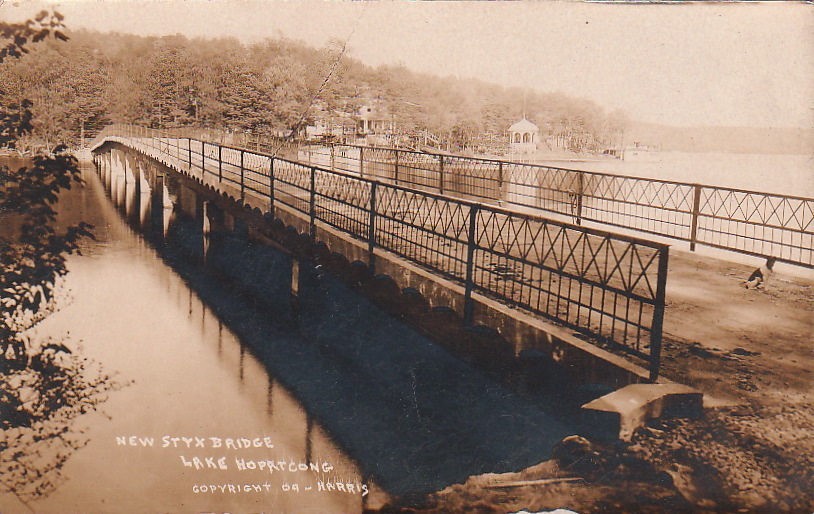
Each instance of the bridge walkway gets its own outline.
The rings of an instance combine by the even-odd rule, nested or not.
[[[310,224],[312,236],[316,229],[339,231],[370,251],[370,263],[375,251],[385,250],[430,270],[443,278],[465,285],[464,319],[472,322],[471,295],[484,293],[513,309],[520,309],[564,325],[599,348],[614,349],[647,363],[651,377],[657,376],[667,261],[667,246],[642,239],[605,232],[361,178],[267,155],[208,143],[172,138],[131,138],[111,136],[107,139],[128,145],[222,193],[226,193],[263,213],[282,208]]]

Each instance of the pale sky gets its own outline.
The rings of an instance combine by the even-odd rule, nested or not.
[[[402,63],[409,68],[434,74],[477,78],[491,82],[588,98],[610,110],[620,108],[637,120],[677,125],[785,126],[814,128],[814,5],[794,2],[639,5],[544,1],[530,2],[461,2],[237,1],[233,0],[103,1],[75,0],[56,3],[68,26],[142,34],[183,34],[189,36],[232,36],[248,42],[281,35],[321,47],[331,38],[348,39],[350,54],[371,65]],[[18,7],[8,0],[0,9],[0,18],[19,19],[43,6],[22,1]]]

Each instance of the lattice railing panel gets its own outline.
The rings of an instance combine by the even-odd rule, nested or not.
[[[615,239],[608,234],[598,235],[580,229],[571,225],[564,225],[542,219],[496,211],[483,210],[479,213],[477,247],[498,254],[507,254],[520,260],[570,274],[650,300],[655,299],[657,270],[653,263],[659,249],[653,247]]]
[[[444,156],[444,190],[468,197],[486,200],[500,200],[500,166],[494,163],[450,156]]]
[[[398,158],[398,174],[394,170],[393,180],[398,179],[399,184],[432,191],[438,191],[443,186],[441,172],[441,164],[440,157],[433,155],[414,152],[400,152]]]
[[[265,196],[269,195],[271,188],[271,158],[267,156],[246,152],[243,157],[244,169],[244,184],[247,189],[254,192]]]
[[[621,240],[610,234],[588,232],[573,226],[560,224],[546,220],[503,212],[482,210],[478,213],[475,271],[475,286],[588,334],[594,335],[611,344],[619,345],[632,354],[646,358],[649,354],[653,317],[658,294],[659,260],[664,249],[644,242]]]
[[[656,181],[617,176],[588,174],[583,191],[586,196],[608,199],[631,204],[649,206],[678,211],[692,212],[693,204],[693,185]]]
[[[698,226],[698,241],[711,246],[734,249],[746,253],[771,256],[781,260],[814,266],[814,200],[810,199],[715,188],[701,187]]]
[[[311,187],[310,180],[310,167],[300,164],[283,160],[275,160],[274,164],[275,192],[275,201],[289,206],[301,212],[310,214],[310,191]]]
[[[440,198],[389,186],[380,185],[376,205],[377,215],[376,240],[378,245],[433,269],[444,275],[460,279],[465,278],[469,207],[459,202]]]
[[[369,235],[370,205],[371,201],[371,183],[350,177],[320,170],[315,170],[315,214],[317,219],[362,239],[368,239]]]
[[[362,175],[366,177],[377,178],[387,180],[393,180],[395,173],[395,158],[396,154],[393,150],[378,148],[365,148]]]

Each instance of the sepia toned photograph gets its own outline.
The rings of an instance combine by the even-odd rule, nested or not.
[[[813,513],[814,496],[814,5],[810,2],[742,2],[130,0],[0,1],[0,513],[125,513]]]

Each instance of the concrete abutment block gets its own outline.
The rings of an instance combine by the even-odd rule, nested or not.
[[[581,419],[591,436],[601,439],[618,439],[629,441],[637,428],[642,427],[650,419],[665,417],[696,418],[703,415],[703,394],[693,388],[678,384],[633,384],[622,388],[583,405],[581,412]]]

